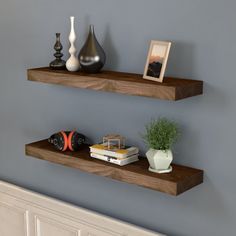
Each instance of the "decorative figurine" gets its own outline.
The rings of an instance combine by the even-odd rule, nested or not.
[[[60,33],[56,33],[56,42],[54,46],[54,48],[56,52],[54,55],[56,58],[55,60],[51,62],[49,66],[54,69],[65,69],[65,61],[61,59],[63,57],[63,53],[62,55],[61,51],[63,48],[63,47],[60,41]]]
[[[69,50],[70,56],[71,57],[67,60],[66,65],[67,70],[72,72],[77,71],[78,71],[80,66],[78,58],[76,57],[76,53],[77,51],[75,46],[76,36],[74,28],[74,17],[72,16],[70,17],[71,25],[71,32],[70,30],[69,40],[71,45]]]
[[[94,26],[92,25],[90,25],[90,29],[89,34],[87,40],[84,45],[79,54],[79,59],[80,65],[83,71],[89,73],[97,73],[101,70],[104,65],[106,60],[106,56],[104,51],[103,49],[98,42],[95,35],[94,30]]]
[[[82,134],[79,133],[75,131],[62,131],[51,135],[51,136],[48,140],[49,143],[53,144],[53,145],[57,150],[61,151],[65,151],[69,149],[71,151],[77,151],[80,147],[81,145],[85,143],[86,137]]]
[[[107,146],[108,150],[116,149],[120,149],[125,148],[125,138],[120,135],[116,134],[110,134],[103,137],[103,145],[106,146]]]

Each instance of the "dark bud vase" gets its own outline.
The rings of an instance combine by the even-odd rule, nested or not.
[[[56,33],[56,42],[54,46],[54,48],[56,52],[54,55],[56,59],[55,60],[51,62],[49,66],[54,69],[65,69],[65,66],[66,62],[60,58],[64,57],[63,56],[63,54],[61,52],[63,48],[63,47],[60,40],[60,33]]]
[[[79,54],[79,59],[80,65],[83,71],[87,73],[97,73],[102,69],[104,65],[106,60],[106,56],[104,51],[103,49],[98,42],[95,35],[94,30],[94,26],[92,25],[90,25],[90,29],[89,34],[87,40],[84,45]]]

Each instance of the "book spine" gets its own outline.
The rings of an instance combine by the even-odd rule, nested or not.
[[[92,148],[90,148],[90,151],[96,153],[103,155],[112,156],[113,157],[120,158],[124,158],[124,155],[120,155],[114,152],[106,151],[108,150],[103,150]]]
[[[137,149],[133,150],[127,154],[122,154],[106,150],[97,149],[92,147],[90,147],[91,154],[92,153],[97,153],[99,154],[108,156],[113,157],[119,158],[123,159],[121,158],[126,158],[133,155],[138,154],[139,150]]]
[[[118,165],[122,166],[125,165],[126,165],[133,162],[138,161],[138,157],[137,155],[133,157],[127,159],[121,160],[114,158],[98,154],[94,153],[90,153],[91,157],[101,160],[112,163]]]
[[[107,156],[98,155],[94,153],[91,153],[91,157],[102,160],[108,162],[114,163],[115,164],[120,165],[120,161],[114,158],[107,157]]]

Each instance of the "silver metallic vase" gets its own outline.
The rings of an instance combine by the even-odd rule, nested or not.
[[[79,60],[82,70],[88,73],[97,73],[101,70],[104,65],[106,60],[106,56],[104,51],[103,49],[98,42],[95,35],[94,31],[94,27],[95,26],[91,25],[90,26],[89,34],[87,40],[81,50],[79,54]]]

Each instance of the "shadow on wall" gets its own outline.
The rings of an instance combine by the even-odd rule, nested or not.
[[[234,221],[227,208],[226,203],[225,205],[226,202],[223,195],[220,193],[218,189],[211,180],[208,176],[206,172],[204,178],[205,183],[203,183],[202,187],[202,191],[206,193],[207,194],[199,194],[199,199],[197,200],[199,203],[198,211],[204,213],[204,217],[209,218],[211,218],[213,214],[220,222],[222,222],[227,221],[233,223]],[[208,205],[208,209],[206,209],[206,205],[202,204],[199,204],[202,202],[208,202],[207,207]],[[214,198],[214,201],[210,200]]]
[[[195,75],[195,64],[196,66],[195,57],[195,45],[188,42],[177,42],[179,41],[173,43],[171,47],[170,54],[167,67],[168,72],[170,75],[174,75],[176,77],[182,77]],[[183,71],[185,72],[185,75],[182,75]]]
[[[210,83],[204,81],[204,90],[203,95],[193,98],[188,99],[175,103],[175,106],[178,106],[178,109],[183,111],[178,117],[179,123],[181,126],[181,135],[180,140],[176,144],[174,149],[179,150],[173,154],[175,154],[175,163],[177,164],[191,166],[196,168],[205,169],[204,166],[199,166],[199,163],[204,162],[204,157],[199,157],[199,147],[205,147],[221,143],[221,138],[218,134],[219,130],[226,124],[222,122],[222,118],[225,114],[229,112],[235,101],[231,100],[224,88],[217,85],[213,81]],[[206,114],[213,114],[214,119],[210,122],[206,120]],[[221,145],[216,145],[214,149],[215,153],[217,154],[221,152]],[[192,126],[191,124],[193,116],[197,117],[196,125]],[[210,130],[211,134],[207,135],[206,126]],[[185,116],[188,116],[188,121],[182,122]],[[207,137],[212,136],[212,138],[207,141]],[[205,137],[200,136],[205,132]],[[199,162],[199,158],[203,158],[201,162]],[[193,115],[196,110],[197,110],[197,114]],[[194,106],[192,105],[194,100]],[[201,131],[199,134],[199,129]]]
[[[108,24],[106,27],[104,41],[101,43],[104,50],[105,50],[106,56],[106,67],[108,68],[112,68],[112,70],[116,70],[119,64],[119,60],[117,51],[113,43],[112,37],[111,36],[110,27]]]
[[[105,31],[103,34],[103,41],[101,37],[99,37],[99,27],[96,27],[96,23],[95,25],[95,34],[100,45],[101,45],[105,52],[106,56],[106,60],[105,67],[111,69],[115,71],[119,64],[118,53],[118,52],[115,47],[113,41],[111,34],[110,26],[108,23],[106,26]],[[84,18],[84,24],[83,22],[84,32],[83,37],[80,38],[82,38],[81,41],[82,43],[80,48],[78,51],[78,53],[83,46],[85,41],[87,40],[89,25],[94,24],[91,20],[89,15],[86,15]]]

